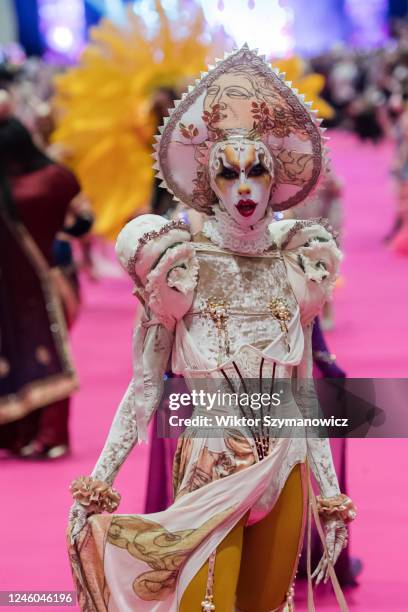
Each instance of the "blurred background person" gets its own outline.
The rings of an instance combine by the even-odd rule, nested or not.
[[[54,265],[53,248],[55,237],[62,228],[70,203],[81,190],[74,175],[64,167],[51,161],[34,143],[28,130],[12,115],[11,98],[4,89],[0,94],[0,194],[1,260],[2,280],[1,287],[0,352],[0,446],[22,457],[55,458],[67,454],[69,447],[68,419],[69,413],[69,398],[77,383],[68,348],[65,323],[52,269]]]
[[[396,218],[394,230],[388,238],[390,247],[400,254],[408,255],[408,103],[404,101],[404,107],[398,119],[396,129],[396,152],[392,171],[395,179],[396,187],[396,199],[397,203]]]

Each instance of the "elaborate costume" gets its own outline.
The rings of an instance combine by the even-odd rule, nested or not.
[[[250,379],[261,385],[279,379],[290,383],[280,407],[282,414],[300,417],[315,414],[316,402],[312,383],[311,322],[333,286],[340,254],[330,232],[316,221],[286,221],[271,223],[273,212],[295,205],[309,195],[323,170],[323,143],[316,118],[284,81],[263,59],[245,46],[216,65],[176,104],[157,142],[157,167],[165,185],[177,199],[209,215],[202,232],[193,237],[181,221],[168,221],[154,215],[141,216],[124,227],[117,241],[118,257],[131,276],[145,309],[134,335],[134,373],[92,477],[73,482],[74,505],[70,524],[71,562],[83,610],[147,610],[158,611],[231,610],[264,611],[293,605],[292,586],[305,527],[308,490],[306,464],[310,464],[321,490],[317,505],[311,496],[315,516],[320,512],[325,526],[325,554],[317,570],[318,580],[334,575],[332,566],[347,541],[345,523],[356,515],[349,499],[340,494],[327,439],[314,437],[271,437],[249,428],[224,427],[218,437],[213,430],[189,426],[179,440],[174,466],[175,502],[165,511],[148,516],[90,514],[102,509],[115,510],[119,498],[110,485],[135,442],[146,439],[148,423],[161,398],[164,373],[171,355],[172,371],[183,375],[190,389],[217,389],[228,392]],[[226,406],[215,401],[212,416],[229,414]],[[198,404],[193,415],[202,417],[206,409]],[[343,610],[347,606],[337,590]]]

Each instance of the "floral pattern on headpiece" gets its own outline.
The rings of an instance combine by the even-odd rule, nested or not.
[[[319,120],[304,101],[263,58],[244,45],[241,49],[220,60],[178,101],[167,119],[155,146],[156,169],[165,186],[177,200],[202,212],[211,214],[213,205],[217,201],[210,185],[208,168],[209,150],[216,142],[227,140],[239,131],[245,139],[262,140],[271,153],[275,163],[274,173],[275,183],[270,202],[275,210],[283,210],[301,202],[308,196],[316,185],[324,168],[324,152]]]

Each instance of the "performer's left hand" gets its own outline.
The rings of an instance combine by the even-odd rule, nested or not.
[[[68,532],[72,544],[80,532],[85,525],[88,515],[86,508],[79,503],[75,501],[70,510]]]
[[[329,577],[329,568],[328,557],[331,565],[335,565],[342,550],[347,546],[348,536],[348,531],[345,522],[340,519],[329,519],[324,523],[326,546],[327,552],[324,553],[318,565],[312,575],[312,578],[316,578],[315,585],[319,584],[322,581],[327,584]]]

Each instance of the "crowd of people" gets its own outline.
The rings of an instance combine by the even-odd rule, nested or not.
[[[370,52],[348,49],[338,49],[313,59],[311,63],[313,70],[325,76],[325,87],[322,95],[335,111],[333,118],[326,122],[328,127],[346,129],[355,132],[359,139],[377,144],[385,139],[393,141],[395,148],[394,161],[390,170],[395,180],[395,222],[384,237],[385,242],[392,248],[405,256],[408,252],[408,230],[407,221],[408,199],[407,195],[408,159],[407,134],[408,116],[408,39],[406,28],[400,28],[399,37],[383,48]]]

